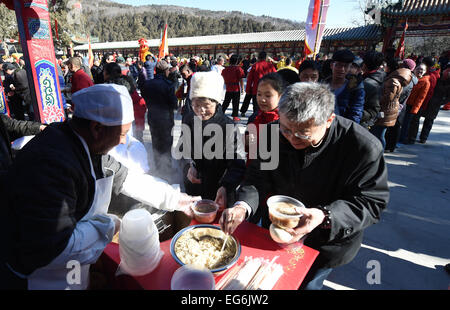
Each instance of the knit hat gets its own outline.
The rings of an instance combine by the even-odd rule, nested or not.
[[[415,69],[416,65],[416,63],[411,59],[405,59],[404,61],[403,59],[403,64],[412,71]]]
[[[161,71],[164,71],[171,68],[171,67],[165,60],[161,60],[157,63],[156,68],[157,69]]]
[[[202,97],[212,99],[219,103],[221,103],[223,99],[224,91],[224,80],[222,76],[216,72],[211,71],[209,72],[198,72],[193,75],[191,81],[190,95],[190,99]]]

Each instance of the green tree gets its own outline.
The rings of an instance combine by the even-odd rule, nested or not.
[[[16,16],[14,11],[10,10],[2,3],[0,3],[0,14],[1,18],[0,25],[0,39],[2,42],[6,39],[18,39],[18,30]]]

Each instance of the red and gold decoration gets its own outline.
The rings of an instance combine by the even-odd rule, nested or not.
[[[138,41],[139,43],[139,48],[140,46],[139,53],[139,57],[142,62],[143,62],[147,61],[145,59],[147,55],[152,54],[149,52],[149,48],[147,40],[143,38],[142,38]]]
[[[28,80],[30,87],[30,91],[35,110],[36,120],[47,124],[55,122],[61,122],[65,120],[65,116],[62,101],[58,75],[56,58],[51,29],[50,18],[47,2],[46,0],[1,0],[9,8],[15,10],[19,32],[20,40],[25,59],[26,67],[28,73]]]

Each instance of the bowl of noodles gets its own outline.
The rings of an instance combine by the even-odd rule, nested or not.
[[[217,226],[203,224],[199,225],[190,226],[178,232],[172,239],[170,247],[171,254],[175,261],[182,266],[187,265],[194,265],[199,267],[206,268],[216,275],[221,274],[233,266],[239,259],[241,252],[241,246],[238,240],[234,237],[230,235],[226,242],[223,252],[221,250],[223,243],[226,238],[225,233]]]

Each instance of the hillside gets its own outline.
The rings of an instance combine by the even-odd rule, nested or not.
[[[92,36],[99,37],[101,42],[109,41],[135,40],[143,37],[150,39],[159,38],[165,23],[167,23],[170,31],[169,36],[174,37],[194,36],[269,31],[299,29],[304,28],[304,23],[284,19],[274,18],[267,16],[256,16],[236,11],[214,11],[168,5],[147,5],[138,7],[120,4],[112,1],[96,1],[82,0],[83,14],[87,19],[86,28]]]
[[[134,6],[120,4],[112,1],[101,0],[97,1],[87,0],[59,0],[53,5],[49,0],[49,9],[53,36],[56,48],[62,48],[70,45],[72,37],[84,37],[88,34],[92,37],[97,37],[102,42],[137,40],[141,38],[152,39],[160,38],[164,25],[168,23],[169,37],[179,37],[242,33],[298,29],[303,29],[305,24],[285,19],[275,18],[267,16],[256,16],[236,11],[214,11],[168,5],[156,5]],[[7,9],[4,5],[0,3],[0,40],[11,38],[18,39],[17,23],[14,12]],[[58,41],[55,32],[55,20],[58,21]],[[80,6],[77,2],[81,3],[82,9],[75,9]]]

